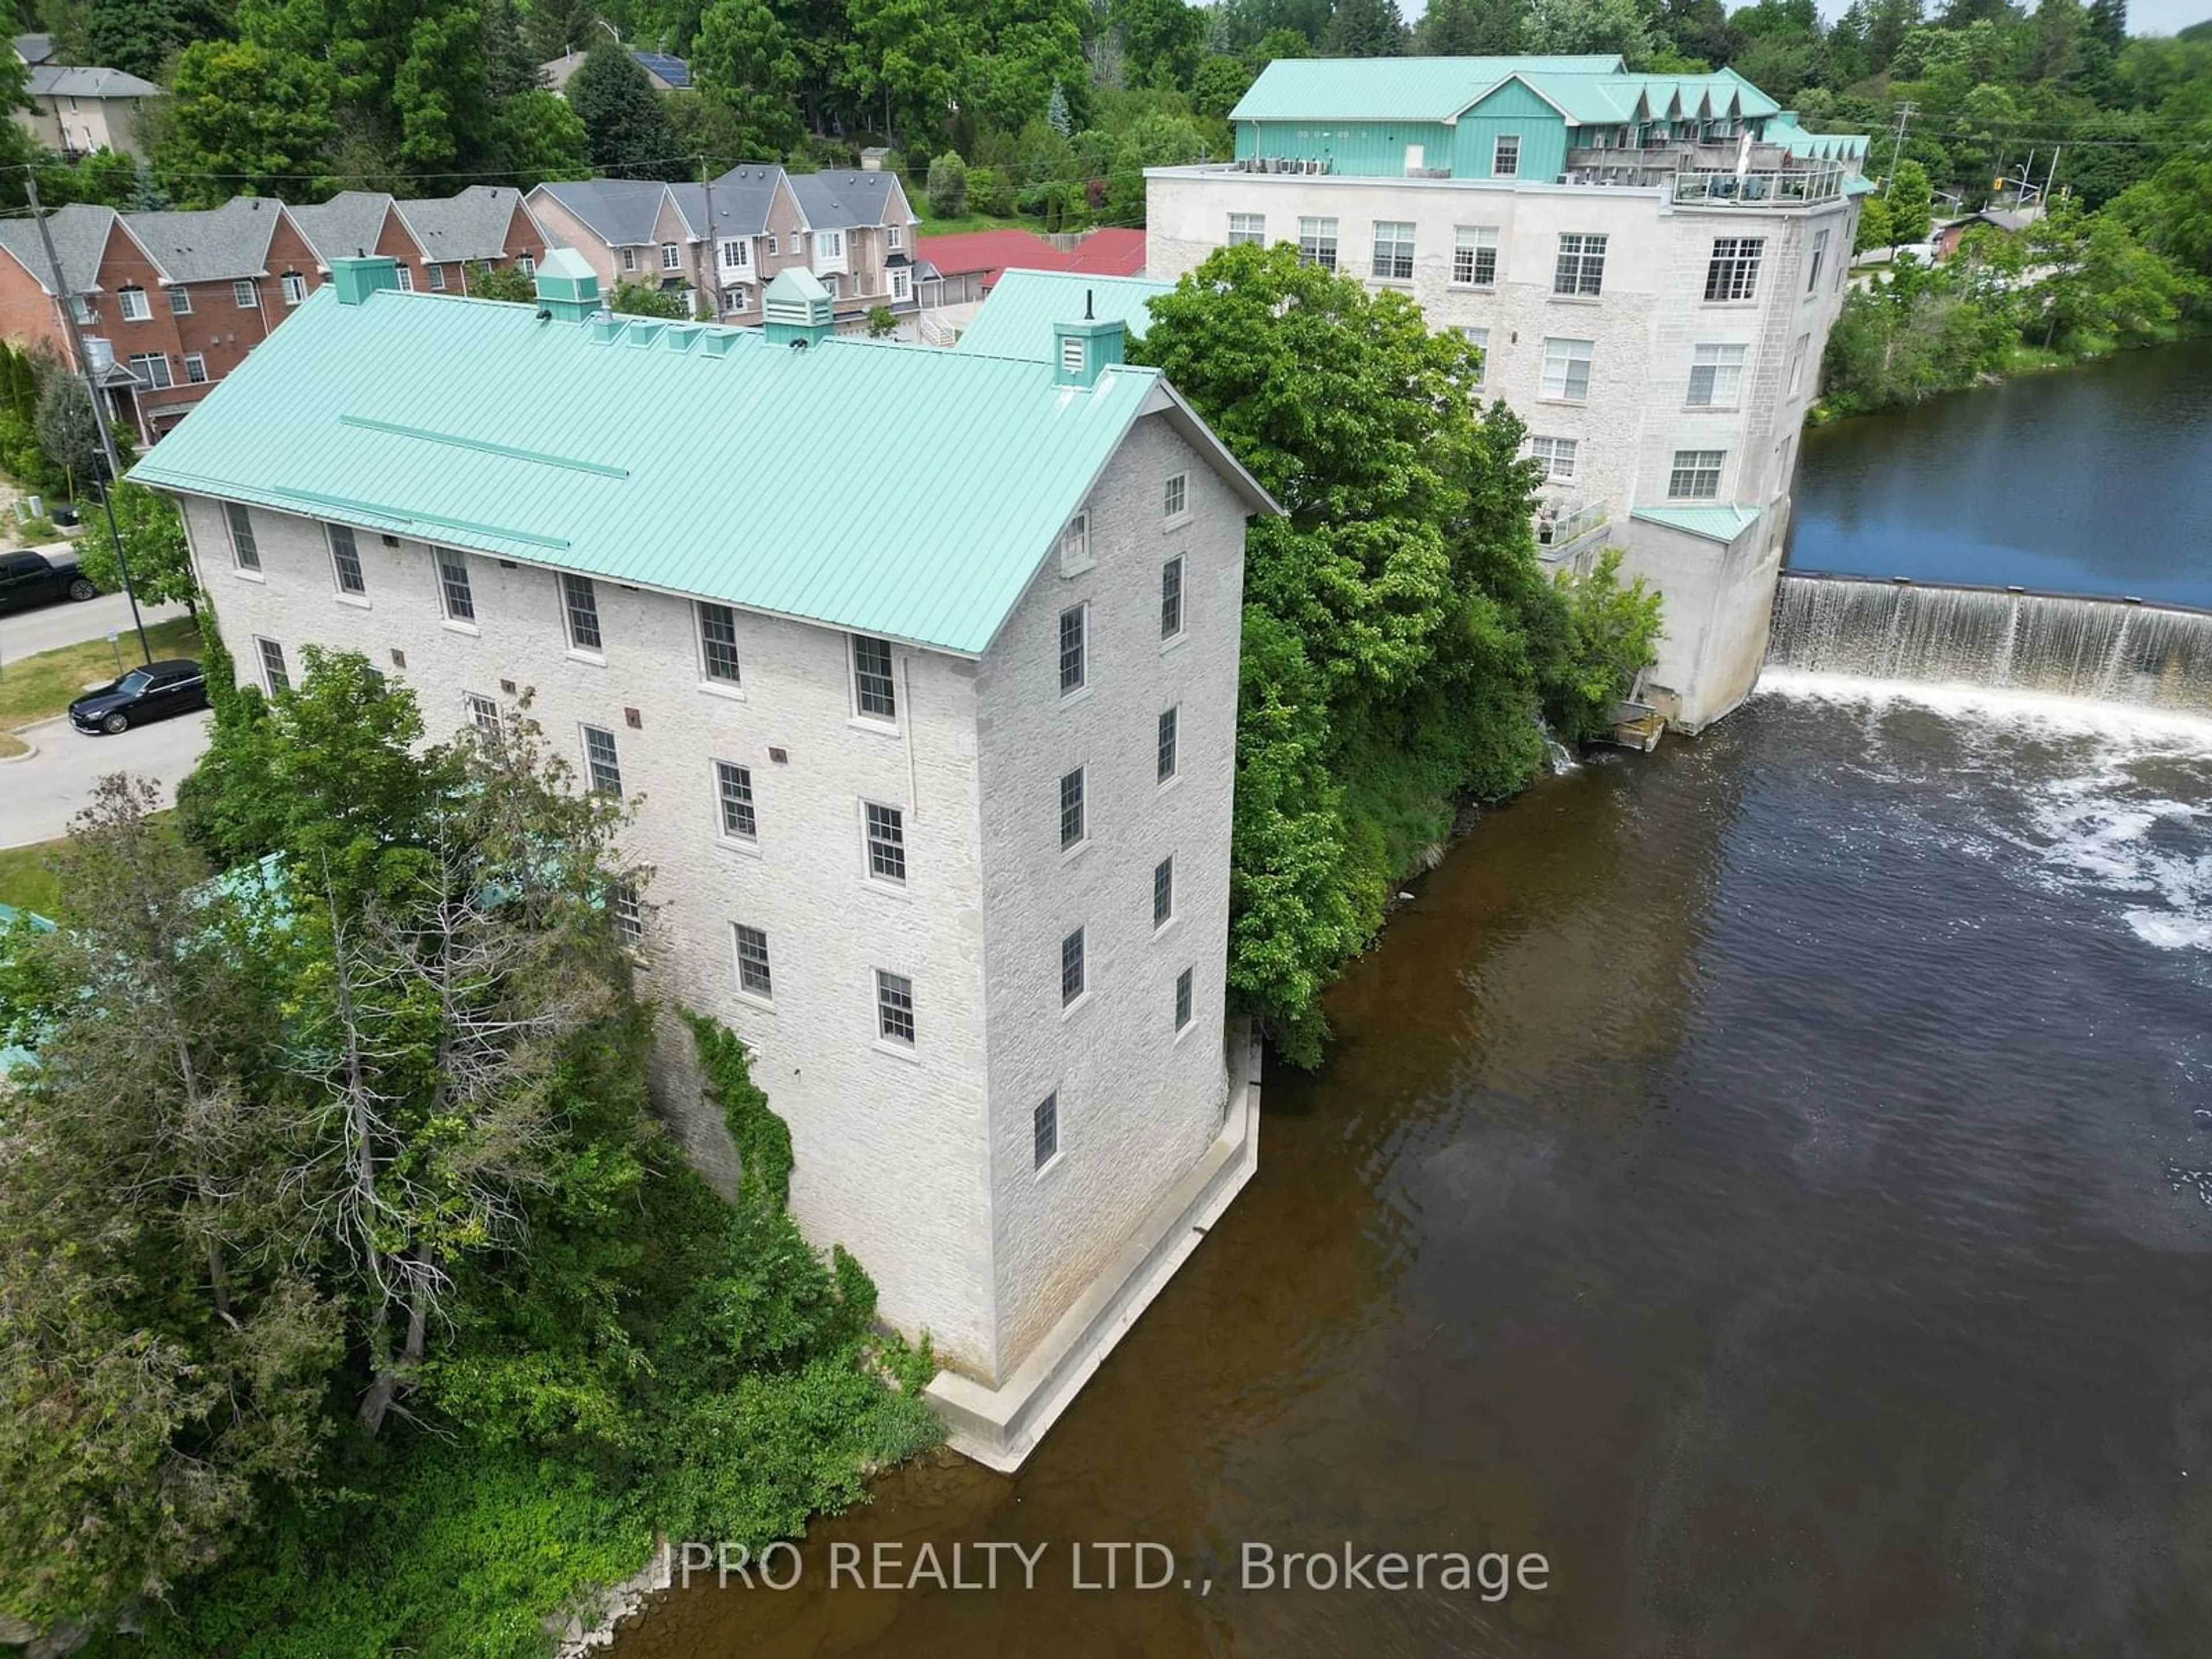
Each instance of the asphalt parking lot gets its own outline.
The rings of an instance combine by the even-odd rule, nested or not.
[[[88,804],[100,777],[119,769],[158,783],[166,805],[173,802],[177,782],[190,773],[208,744],[213,714],[205,710],[134,728],[118,736],[90,736],[76,732],[64,716],[22,728],[18,734],[38,749],[35,756],[0,763],[0,848],[52,840],[64,834],[75,815]]]

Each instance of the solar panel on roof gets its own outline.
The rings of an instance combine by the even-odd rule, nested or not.
[[[688,90],[692,85],[691,75],[687,61],[668,53],[637,51],[631,54],[638,63],[672,88]]]

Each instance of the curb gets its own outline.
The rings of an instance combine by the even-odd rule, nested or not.
[[[40,752],[40,749],[20,731],[9,733],[26,745],[24,753],[10,756],[0,756],[0,767],[27,762],[36,758]]]

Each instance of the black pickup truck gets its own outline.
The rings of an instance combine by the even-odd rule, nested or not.
[[[50,556],[32,550],[0,552],[0,613],[8,613],[65,599],[77,602],[94,598],[98,589],[81,573],[74,558],[64,555]]]

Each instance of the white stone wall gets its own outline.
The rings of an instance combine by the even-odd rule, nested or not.
[[[1089,506],[1092,567],[1073,576],[1048,560],[986,658],[976,690],[981,720],[983,846],[991,1070],[989,1109],[1000,1376],[1012,1370],[1218,1134],[1227,1097],[1222,1046],[1244,505],[1159,414],[1142,419],[1092,492]],[[1060,616],[1076,604],[1088,605],[1088,684],[1063,699],[1058,675]],[[1060,846],[1059,779],[1079,764],[1086,769],[1087,841],[1070,854]],[[1161,640],[1161,569],[1176,555],[1183,557],[1184,632],[1172,642]],[[1086,991],[1075,1005],[1061,1006],[1060,942],[1078,925],[1086,933]],[[1060,1152],[1042,1171],[1034,1165],[1033,1111],[1057,1091]],[[1179,705],[1176,776],[1157,782],[1158,718]],[[1154,866],[1174,856],[1174,919],[1156,933],[1152,922]],[[1163,517],[1167,478],[1186,476],[1190,514],[1173,526]],[[1194,969],[1193,1018],[1180,1032],[1173,1024],[1175,981]]]
[[[792,1128],[796,1157],[792,1208],[811,1240],[853,1248],[880,1285],[884,1316],[910,1330],[928,1329],[946,1359],[988,1375],[996,1347],[984,1126],[985,1042],[974,664],[939,653],[896,648],[900,717],[892,729],[854,719],[846,635],[823,628],[738,612],[741,693],[702,684],[690,601],[668,594],[597,585],[605,648],[595,659],[568,650],[555,574],[469,555],[477,623],[468,630],[441,622],[432,560],[422,545],[356,534],[369,592],[366,605],[338,599],[319,524],[254,508],[263,579],[234,570],[218,503],[192,501],[186,516],[201,573],[245,680],[258,678],[255,635],[283,644],[296,684],[306,643],[356,648],[416,690],[434,734],[464,724],[465,692],[500,696],[502,678],[537,692],[532,713],[554,747],[580,769],[581,723],[616,733],[625,793],[641,799],[627,848],[653,869],[645,994],[717,1016],[756,1049],[755,1074]],[[869,799],[904,810],[909,880],[902,890],[868,879],[860,806]],[[722,838],[711,762],[720,758],[750,767],[760,831],[756,846]],[[913,979],[919,1038],[910,1052],[878,1042],[873,971],[880,967]],[[775,994],[772,1005],[738,993],[732,927],[739,921],[769,933]]]

